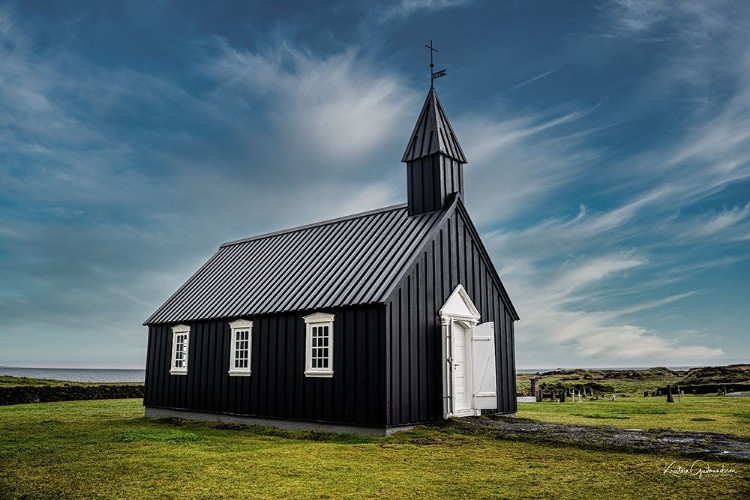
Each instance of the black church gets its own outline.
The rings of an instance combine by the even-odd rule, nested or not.
[[[436,93],[431,87],[402,159],[407,165],[408,203],[226,243],[146,321],[148,340],[144,406],[148,417],[175,417],[270,425],[288,428],[386,434],[421,423],[486,413],[516,413],[514,322],[519,318],[464,205],[463,166],[467,161]]]

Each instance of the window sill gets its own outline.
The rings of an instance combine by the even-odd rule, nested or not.
[[[173,375],[187,375],[187,371],[185,370],[170,370],[170,374]]]
[[[252,374],[251,373],[250,371],[229,371],[228,374],[230,377],[239,376],[244,376],[248,377]]]
[[[311,371],[305,371],[304,373],[306,377],[327,378],[332,378],[333,376],[333,371],[313,371],[309,370]]]

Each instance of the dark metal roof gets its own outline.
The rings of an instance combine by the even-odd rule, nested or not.
[[[143,324],[186,322],[192,320],[224,318],[382,302],[385,295],[412,261],[412,257],[425,243],[448,211],[435,212],[409,217],[406,204],[227,243],[154,313]]]
[[[401,162],[409,162],[439,152],[461,163],[467,163],[466,159],[445,112],[438,98],[434,88],[431,88],[426,99]]]

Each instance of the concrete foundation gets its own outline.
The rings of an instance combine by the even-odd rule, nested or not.
[[[412,429],[416,426],[380,427],[368,427],[300,421],[262,418],[181,410],[145,407],[145,418],[175,418],[187,420],[194,420],[218,422],[232,424],[269,426],[287,430],[323,432],[330,433],[349,433],[378,436],[386,436],[401,431]]]

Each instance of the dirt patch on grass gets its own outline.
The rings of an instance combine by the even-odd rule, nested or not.
[[[541,422],[529,419],[498,416],[453,419],[449,425],[460,433],[490,435],[498,439],[521,440],[617,450],[652,453],[675,453],[696,456],[706,456],[743,461],[750,461],[750,439],[726,434],[694,432],[683,432],[664,429],[641,430],[637,429],[626,429],[604,426],[567,425]]]

